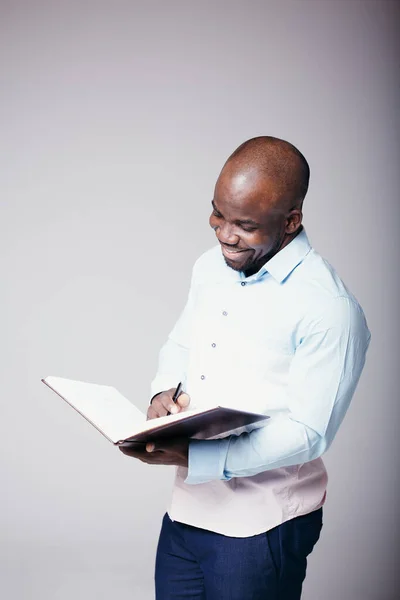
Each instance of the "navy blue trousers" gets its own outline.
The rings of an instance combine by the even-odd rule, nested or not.
[[[306,571],[307,559],[319,537],[322,526],[322,508],[311,513],[290,520],[265,533],[245,538],[233,538],[173,521],[166,514],[163,520],[156,557],[155,583],[156,587],[156,600],[299,600]]]

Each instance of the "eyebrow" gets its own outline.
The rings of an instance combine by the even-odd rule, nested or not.
[[[260,224],[250,219],[239,219],[235,221],[236,223],[241,224],[251,225],[259,227],[261,225]],[[222,214],[216,206],[214,200],[212,200],[212,205],[215,211],[222,215]]]

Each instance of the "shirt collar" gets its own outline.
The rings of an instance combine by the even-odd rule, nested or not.
[[[268,272],[277,282],[282,283],[286,278],[304,259],[311,249],[309,241],[304,228],[303,228],[301,232],[286,246],[276,254],[266,263],[260,268],[259,275]]]

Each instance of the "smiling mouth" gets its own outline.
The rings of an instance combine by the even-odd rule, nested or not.
[[[223,254],[227,257],[232,258],[230,257],[235,257],[243,253],[248,251],[248,249],[241,250],[235,249],[229,249],[223,246],[221,246]]]

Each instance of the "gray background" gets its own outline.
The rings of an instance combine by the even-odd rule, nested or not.
[[[399,473],[398,453],[399,385],[398,320],[399,196],[398,59],[399,4],[391,1],[272,1],[258,2],[76,1],[50,2],[9,0],[0,2],[1,118],[1,434],[1,595],[20,600],[108,599],[113,595],[142,600],[153,599],[153,565],[160,520],[168,505],[173,473],[168,468],[148,467],[123,456],[39,381],[50,374],[113,385],[145,410],[159,349],[184,303],[192,261],[215,241],[207,223],[214,182],[227,155],[244,140],[255,135],[270,134],[290,140],[302,150],[311,164],[312,181],[305,207],[305,222],[311,242],[333,265],[363,305],[373,335],[367,365],[353,403],[326,461],[331,476],[323,536],[310,560],[304,600],[392,600],[397,597]]]

